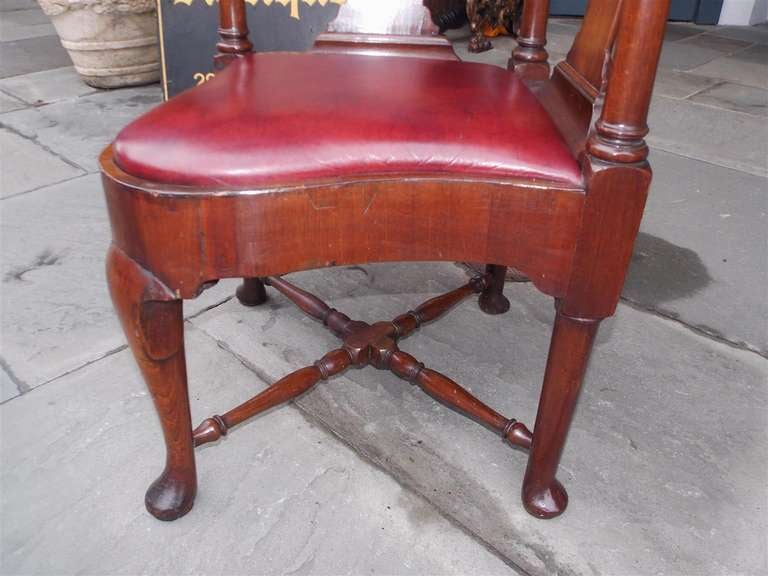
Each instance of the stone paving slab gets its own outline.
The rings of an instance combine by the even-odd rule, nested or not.
[[[763,117],[768,117],[768,90],[724,82],[698,92],[689,99],[693,102],[704,104]]]
[[[37,106],[91,94],[98,93],[98,90],[85,84],[72,66],[67,66],[50,70],[46,70],[0,80],[0,89],[26,102]]]
[[[1,567],[2,574],[331,574],[513,574],[512,569],[441,515],[433,507],[360,458],[334,436],[307,421],[295,408],[288,407],[243,426],[225,442],[198,450],[199,495],[193,511],[173,524],[156,521],[143,508],[143,491],[161,469],[164,455],[159,427],[150,400],[129,353],[124,351],[0,407],[2,469],[0,473]],[[264,383],[199,331],[189,327],[187,337],[194,416],[198,419],[263,389]]]
[[[0,5],[0,12],[4,13],[13,11],[17,10],[21,10],[30,9],[38,7],[36,0],[4,0]]]
[[[490,64],[506,69],[511,53],[504,38],[492,38],[493,49],[479,54],[469,52],[468,47],[470,36],[468,27],[458,30],[453,30],[449,31],[453,49],[457,57],[463,61]]]
[[[4,198],[85,174],[84,170],[63,160],[32,141],[6,129],[0,127],[0,149],[2,153],[0,160],[0,198]]]
[[[55,29],[49,19],[39,8],[35,7],[27,10],[19,10],[4,12],[3,18],[0,18],[0,41],[12,41],[29,38],[34,38],[44,36],[51,36],[56,34]]]
[[[673,42],[694,36],[705,32],[704,27],[696,27],[686,23],[668,22],[665,31],[665,42]]]
[[[157,84],[143,87],[101,92],[80,98],[61,101],[45,106],[11,112],[2,116],[1,122],[27,137],[33,139],[90,172],[98,172],[98,157],[103,148],[108,145],[125,125],[161,101],[161,93]]]
[[[2,201],[2,338],[0,367],[1,498],[20,493],[19,502],[2,501],[0,572],[19,573],[172,573],[245,572],[266,562],[278,572],[337,573],[337,565],[348,572],[446,573],[458,550],[457,573],[502,573],[480,548],[422,527],[422,503],[391,505],[393,491],[357,471],[341,478],[322,460],[323,474],[285,475],[283,465],[297,469],[309,457],[264,455],[260,442],[271,440],[270,448],[313,452],[294,424],[281,425],[282,409],[244,426],[219,445],[200,450],[203,489],[195,511],[210,521],[158,524],[143,512],[140,498],[162,459],[150,406],[111,309],[103,275],[103,259],[109,235],[97,176],[88,176]],[[534,521],[522,512],[518,495],[525,459],[481,428],[444,409],[400,381],[381,372],[360,371],[335,380],[298,401],[310,420],[323,423],[401,482],[419,492],[491,546],[535,574],[768,573],[760,535],[766,533],[764,510],[749,508],[766,500],[765,363],[753,354],[734,351],[653,316],[622,307],[618,319],[605,322],[562,472],[573,499],[567,515],[552,522]],[[725,43],[710,39],[703,48],[720,54],[691,73],[660,70],[651,133],[665,149],[694,156],[695,160],[654,151],[655,181],[626,294],[635,303],[758,350],[765,342],[765,264],[764,187],[758,178],[707,163],[765,174],[765,118],[722,109],[743,106],[762,94],[744,87],[767,88],[765,42],[723,57]],[[550,302],[516,285],[512,313],[498,320],[479,315],[471,303],[403,345],[509,414],[533,423],[552,313]],[[50,36],[32,42],[3,44],[0,78],[9,71],[7,53],[26,58],[9,66],[16,72],[54,68],[0,81],[0,90],[23,90],[29,102],[48,105],[28,110],[10,94],[0,93],[0,120],[54,154],[95,172],[97,154],[121,127],[161,99],[157,86],[80,96],[84,90]],[[335,340],[275,295],[266,306],[250,311],[233,301],[192,320],[219,341],[216,353],[198,330],[189,330],[195,421],[230,407],[261,388],[260,379],[232,362],[229,351],[268,382],[322,354]],[[343,309],[368,318],[396,314],[464,279],[452,265],[411,266],[363,266],[296,276]],[[674,39],[693,42],[702,32],[746,42],[762,42],[768,27],[718,29],[681,25]],[[231,298],[235,283],[229,280],[184,307],[189,316]],[[341,537],[285,521],[303,510],[318,527],[341,517]],[[325,548],[346,553],[349,526],[359,526],[380,556],[361,543],[347,555],[332,558]],[[495,39],[496,50],[477,59],[506,67],[510,39]],[[292,497],[270,508],[259,495],[286,482]],[[140,438],[130,440],[129,453],[112,449],[135,422]],[[577,21],[565,19],[552,28],[566,45]],[[33,0],[4,0],[0,10],[35,7]],[[401,531],[384,542],[373,535],[392,526]],[[386,500],[397,520],[377,515]],[[15,451],[31,454],[30,461],[8,460]],[[709,101],[669,103],[696,94]],[[721,79],[743,85],[711,90]],[[247,469],[249,446],[260,466]],[[106,534],[94,536],[93,526],[106,526]],[[39,46],[51,54],[24,53]],[[272,505],[283,497],[266,492]],[[336,494],[340,482],[349,498]]]
[[[749,26],[719,26],[713,29],[713,33],[719,36],[763,44],[768,44],[768,25],[764,24]]]
[[[561,518],[543,523],[525,514],[518,498],[526,459],[485,429],[452,412],[394,376],[372,370],[352,371],[318,387],[297,401],[299,406],[361,452],[531,574],[758,574],[765,569],[765,515],[760,511],[766,495],[766,382],[768,363],[757,355],[721,345],[665,320],[621,305],[618,318],[604,322],[560,474],[571,495],[570,509]],[[466,302],[441,321],[406,341],[402,348],[458,381],[504,414],[533,423],[553,315],[551,302],[526,284],[507,287],[513,306],[505,317],[486,317],[473,302]],[[336,343],[336,339],[271,291],[270,305],[245,310],[233,301],[204,313],[192,322],[271,381],[312,362]],[[450,264],[367,266],[290,275],[299,285],[315,291],[340,310],[363,320],[387,318],[410,308],[434,293],[434,277],[457,286],[466,276]]]
[[[36,38],[27,38],[9,42],[2,42],[3,55],[0,59],[0,78],[13,76],[71,65],[71,59],[61,44],[57,36],[45,36]]]
[[[578,22],[573,19],[550,18],[547,25],[547,34],[558,34],[569,35],[574,37],[578,31],[580,20]]]
[[[12,111],[21,109],[26,107],[28,105],[26,103],[11,95],[0,92],[0,114]]]
[[[694,74],[716,78],[759,88],[768,89],[768,45],[753,46],[736,54],[715,59],[692,70]]]
[[[714,86],[721,82],[715,79],[699,76],[688,73],[664,68],[660,68],[657,73],[654,89],[653,93],[655,97],[664,96],[681,99],[687,98],[707,88]]]
[[[0,273],[2,296],[0,300],[2,349],[0,353],[25,388],[32,388],[105,355],[124,345],[123,334],[112,308],[104,272],[104,260],[111,237],[99,175],[88,175],[2,201],[0,239],[3,249]],[[226,281],[205,292],[201,298],[187,304],[184,309],[189,316],[232,296],[236,284]]]
[[[755,176],[653,149],[650,160],[655,174],[623,296],[637,305],[677,318],[708,333],[768,354],[768,262],[765,255],[768,242],[768,180]]]
[[[658,149],[761,176],[768,176],[768,119],[685,101],[657,96],[652,103],[649,118],[650,133],[647,139],[649,144]]]
[[[725,53],[713,47],[704,47],[687,43],[683,41],[677,42],[665,43],[663,47],[659,63],[660,68],[685,71],[693,69],[724,55]],[[744,43],[743,47],[748,46],[750,44]]]
[[[714,31],[694,35],[679,41],[678,44],[687,46],[696,47],[703,49],[716,51],[724,55],[738,53],[754,44],[752,41],[739,39],[731,38],[713,33],[716,29],[712,29]]]
[[[19,395],[20,393],[16,385],[13,381],[8,373],[2,368],[0,368],[0,403],[5,402]]]

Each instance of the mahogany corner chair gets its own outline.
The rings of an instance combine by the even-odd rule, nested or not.
[[[544,45],[549,0],[526,0],[518,40],[508,69],[457,61],[446,39],[432,35],[419,0],[368,0],[381,20],[357,28],[356,19],[367,0],[348,0],[330,34],[321,35],[312,53],[250,53],[243,0],[220,0],[219,74],[213,80],[165,102],[125,128],[100,157],[113,237],[107,260],[108,280],[114,304],[159,414],[167,450],[166,468],[145,494],[148,511],[161,520],[174,520],[190,510],[197,490],[194,447],[216,440],[244,419],[291,399],[347,368],[369,366],[389,370],[502,435],[511,444],[530,453],[521,494],[526,511],[542,519],[559,515],[567,506],[567,494],[555,476],[597,327],[617,306],[650,182],[646,119],[670,0],[592,0],[568,57],[550,72]],[[332,330],[343,343],[314,364],[296,371],[233,410],[192,427],[187,387],[182,305],[220,278],[245,278],[237,296],[246,305],[259,305],[266,297],[264,284],[273,287]],[[454,382],[398,349],[396,342],[474,292],[485,313],[505,313],[509,304],[502,292],[506,265],[516,267],[556,301],[556,316],[534,431],[497,413]],[[353,320],[280,277],[291,272],[329,266],[385,261],[465,261],[489,263],[484,275],[395,319],[371,324]],[[383,6],[399,5],[393,20],[381,17]]]

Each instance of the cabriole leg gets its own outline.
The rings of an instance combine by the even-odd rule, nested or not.
[[[489,278],[488,285],[479,297],[479,304],[482,311],[492,315],[505,313],[510,309],[510,301],[504,296],[503,291],[506,275],[506,267],[498,265],[486,265],[486,273]]]
[[[256,306],[266,302],[267,296],[265,286],[262,279],[253,277],[255,278],[245,278],[240,286],[236,289],[236,296],[240,302],[242,304],[246,306]]]
[[[151,514],[161,520],[173,520],[185,514],[192,508],[197,487],[189,404],[184,346],[182,302],[156,278],[117,248],[111,247],[107,259],[107,275],[113,302],[122,324],[125,334],[151,394],[161,423],[166,445],[166,465],[162,473],[146,492],[145,506]]]
[[[579,393],[599,321],[567,317],[558,310],[555,321],[544,380],[533,435],[533,439],[522,491],[523,504],[529,513],[540,518],[551,518],[559,515],[565,510],[568,500],[566,491],[555,477],[563,448]]]

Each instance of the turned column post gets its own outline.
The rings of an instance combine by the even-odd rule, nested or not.
[[[248,30],[245,4],[244,0],[219,0],[219,25],[218,32],[220,39],[216,46],[217,52],[214,58],[216,68],[222,68],[233,59],[251,52],[253,46],[248,37]]]
[[[645,161],[648,155],[648,148],[644,140],[648,132],[647,119],[657,67],[662,45],[670,0],[633,0],[623,3],[613,59],[611,63],[607,88],[600,117],[588,141],[587,152],[595,158],[614,163],[636,163]]]
[[[549,77],[548,53],[545,49],[547,24],[549,16],[549,0],[525,0],[517,40],[517,45],[508,63],[508,69],[513,70],[520,76],[532,80],[542,80]]]

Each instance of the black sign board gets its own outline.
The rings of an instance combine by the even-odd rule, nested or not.
[[[182,91],[210,79],[214,73],[213,60],[217,36],[219,9],[217,0],[158,0],[158,12],[163,73],[163,87],[165,98],[172,97]],[[255,51],[303,51],[311,48],[317,35],[325,31],[338,14],[339,8],[347,0],[246,0],[250,38]]]

